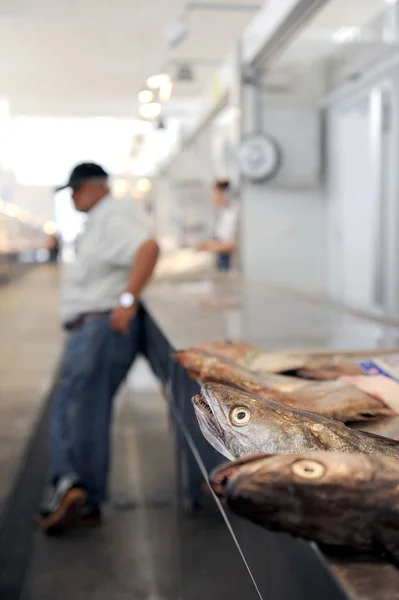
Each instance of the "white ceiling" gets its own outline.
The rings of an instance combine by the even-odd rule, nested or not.
[[[174,91],[175,96],[192,96],[198,94],[216,67],[225,57],[246,24],[254,15],[254,11],[190,11],[189,19],[191,31],[186,41],[176,50],[169,49],[164,36],[164,28],[168,19],[182,17],[186,0],[1,0],[0,5],[0,93],[10,97],[13,114],[58,115],[87,115],[136,116],[136,95],[148,76],[166,68],[170,59],[194,59],[194,67],[198,80],[194,83],[181,85]],[[236,0],[240,4],[254,5],[257,0]],[[231,0],[218,0],[218,3],[232,4]]]
[[[280,55],[272,66],[276,71],[280,70],[295,71],[304,67],[307,68],[311,65],[330,55],[338,47],[331,38],[341,27],[363,27],[389,7],[386,0],[332,0],[316,16],[312,21]]]

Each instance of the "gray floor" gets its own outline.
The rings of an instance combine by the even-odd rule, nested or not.
[[[26,444],[51,384],[62,349],[63,335],[58,323],[57,306],[58,274],[56,269],[45,266],[31,270],[15,282],[0,287],[0,510],[9,491],[13,476],[18,466]]]
[[[175,506],[173,501],[174,485],[172,452],[164,401],[158,392],[142,390],[134,393],[129,386],[122,394],[114,431],[114,464],[110,506],[107,511],[105,527],[89,532],[76,532],[60,539],[49,539],[37,534],[36,548],[29,586],[29,600],[66,600],[70,598],[92,600],[176,599],[177,561],[175,544],[176,536]]]
[[[110,504],[106,512],[106,521],[103,527],[91,532],[76,532],[60,539],[48,539],[37,532],[25,597],[31,600],[96,599],[131,600],[140,599],[157,600],[177,598],[176,513],[174,499],[173,449],[165,402],[155,381],[143,362],[138,361],[118,397],[114,430],[114,460]],[[0,288],[0,510],[9,493],[29,436],[41,410],[62,351],[63,335],[59,328],[57,313],[58,273],[53,267],[38,267],[11,284]]]

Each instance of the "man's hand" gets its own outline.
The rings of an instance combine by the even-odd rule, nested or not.
[[[111,313],[111,326],[114,331],[127,335],[129,333],[129,329],[131,321],[136,317],[137,313],[137,305],[133,305],[132,307],[126,308],[119,306]]]
[[[215,242],[210,240],[208,241],[201,241],[196,244],[195,248],[199,251],[213,251]]]

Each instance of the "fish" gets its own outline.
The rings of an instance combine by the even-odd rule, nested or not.
[[[324,360],[309,361],[303,368],[296,370],[295,374],[299,377],[323,381],[335,380],[343,376],[363,375],[362,369],[354,362],[342,359],[338,359],[332,362],[327,362]]]
[[[289,373],[305,379],[324,380],[334,380],[346,375],[358,375],[363,372],[356,362],[358,360],[397,353],[397,349],[346,350],[309,350],[291,349],[287,351],[269,352],[248,343],[240,341],[218,341],[206,342],[193,347],[188,350],[203,350],[212,355],[232,360],[241,366],[257,373],[276,373],[285,374]]]
[[[271,400],[329,416],[345,422],[352,422],[364,420],[378,416],[391,416],[394,412],[380,400],[353,386],[339,381],[322,381],[314,382],[274,374],[262,375],[253,373],[226,360],[209,355],[203,350],[190,349],[186,351],[180,351],[175,354],[175,359],[187,369],[190,376],[204,383],[209,382],[219,383]]]
[[[344,454],[332,452],[312,452],[307,454],[257,455],[219,467],[210,477],[210,484],[214,491],[233,512],[270,530],[288,532],[295,536],[329,546],[345,547],[384,556],[399,565],[399,462],[396,458],[359,454]]]
[[[319,450],[352,453],[361,453],[395,457],[399,457],[399,442],[391,439],[358,430],[351,429],[341,422],[326,416],[273,401],[226,386],[214,383],[207,383],[202,386],[201,393],[192,399],[196,416],[203,435],[214,448],[230,460],[258,452],[279,454],[302,453]]]
[[[185,367],[190,375],[204,383],[208,382],[219,383],[231,386],[244,391],[255,393],[261,396],[266,394],[268,398],[272,398],[283,401],[283,397],[278,388],[280,376],[271,375],[275,387],[264,381],[236,364],[224,359],[210,355],[205,351],[198,349],[189,349],[191,350],[176,352],[173,357]],[[289,388],[296,385],[296,379],[281,377],[281,386]]]
[[[198,350],[203,351],[210,355],[229,359],[244,367],[250,364],[253,359],[257,356],[264,353],[264,351],[257,347],[242,341],[221,340],[223,341],[216,341],[200,343],[190,350]]]
[[[289,404],[293,406],[328,416],[346,423],[350,423],[364,421],[377,417],[394,416],[395,410],[381,399],[377,398],[358,388],[343,381],[335,380],[331,381],[320,381],[308,382],[291,392]]]
[[[300,387],[304,386],[307,382],[302,379],[288,376],[278,375],[271,373],[261,376],[242,367],[237,363],[232,360],[220,356],[216,356],[201,348],[190,348],[190,349],[178,351],[174,353],[173,358],[183,366],[195,378],[205,382],[216,382],[239,387],[245,391],[248,385],[261,390],[263,384],[264,389],[268,390],[275,389],[279,391],[288,392]]]

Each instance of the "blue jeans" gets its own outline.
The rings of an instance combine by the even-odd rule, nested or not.
[[[217,256],[217,261],[216,265],[218,270],[221,271],[228,271],[232,268],[231,267],[232,258],[230,253],[222,252],[224,253],[219,253]]]
[[[107,484],[110,461],[111,428],[113,401],[117,390],[129,371],[139,348],[139,317],[135,318],[131,325],[129,335],[114,332],[111,328],[109,315],[91,317],[75,331],[70,334],[66,344],[60,375],[60,380],[55,396],[50,426],[50,459],[51,475],[53,482],[64,476],[76,477],[87,489],[89,504],[100,506],[107,500]]]

